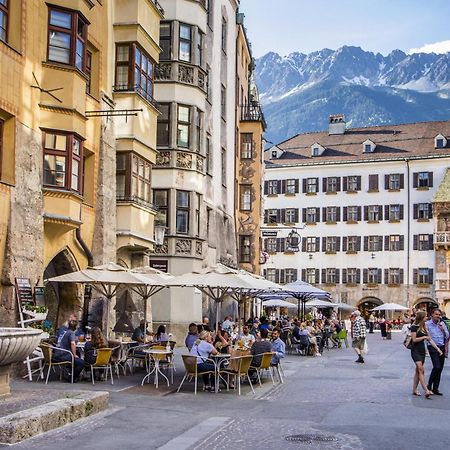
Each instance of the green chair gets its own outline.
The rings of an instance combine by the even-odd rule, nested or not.
[[[349,346],[347,336],[348,335],[347,330],[343,329],[337,334],[336,340],[337,339],[339,348],[342,348],[342,342],[344,342],[347,349]]]

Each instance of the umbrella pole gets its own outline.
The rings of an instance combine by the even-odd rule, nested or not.
[[[218,332],[219,316],[219,310],[220,302],[216,301],[216,328],[215,326],[216,330],[216,335]]]

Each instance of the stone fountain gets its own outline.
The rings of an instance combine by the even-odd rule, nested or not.
[[[25,360],[27,356],[31,355],[33,351],[40,343],[42,330],[30,328],[0,328],[0,396],[6,395],[10,394],[10,370],[13,363],[21,362]]]

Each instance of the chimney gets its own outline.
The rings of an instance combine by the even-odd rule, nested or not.
[[[329,120],[329,135],[343,135],[345,132],[346,125],[345,118],[344,114],[337,114],[335,115],[330,115]]]

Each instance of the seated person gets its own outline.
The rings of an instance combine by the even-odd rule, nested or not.
[[[194,323],[190,323],[188,333],[185,339],[185,344],[189,351],[191,350],[193,345],[198,338],[198,334],[199,336],[197,325]]]
[[[259,334],[259,325],[260,323],[258,319],[254,319],[256,320],[253,320],[251,328],[249,332],[251,334],[256,338]]]
[[[308,332],[309,340],[311,344],[314,348],[314,355],[317,356],[321,356],[319,349],[318,343],[317,336],[319,333],[312,325],[312,323],[309,319],[306,323],[306,329]]]
[[[232,322],[232,317],[229,315],[225,317],[225,319],[222,324],[221,329],[228,332],[229,335],[231,335],[233,330],[234,324],[233,320]]]
[[[239,334],[238,339],[238,344],[241,340],[243,345],[243,346],[247,348],[251,348],[255,341],[255,336],[252,334],[250,334],[248,325],[243,325],[242,331],[243,332]]]
[[[219,330],[214,342],[214,345],[218,352],[222,354],[231,354],[231,340],[229,335],[227,331],[223,330]]]
[[[135,328],[135,329],[132,336],[132,340],[137,342],[138,343],[134,345],[137,345],[144,344],[146,340],[146,336],[150,336],[153,334],[152,333],[145,329],[146,325],[146,323],[145,319],[141,319],[139,327]]]
[[[166,333],[166,326],[164,325],[159,325],[155,337],[155,342],[168,342],[170,339],[170,335]]]
[[[281,340],[280,335],[280,329],[275,327],[272,331],[272,351],[276,353],[275,354],[272,359],[272,365],[277,365],[281,359],[285,357],[285,343]]]
[[[211,371],[215,373],[215,366],[212,362],[206,361],[211,355],[215,355],[219,353],[212,344],[212,337],[210,333],[203,330],[191,348],[190,355],[197,357],[197,369],[198,373],[207,372]],[[204,374],[203,377],[204,386],[204,390],[211,391],[213,390],[210,379],[210,374]]]
[[[264,328],[260,332],[261,337],[255,341],[253,345],[250,350],[251,355],[253,356],[251,365],[255,367],[259,367],[261,363],[263,353],[270,352],[272,351],[272,345],[268,339],[267,340],[268,334],[268,329]]]
[[[86,342],[84,349],[84,357],[85,365],[91,365],[95,364],[97,356],[97,350],[100,348],[107,348],[108,346],[107,342],[105,338],[102,333],[101,329],[98,327],[94,327],[91,334],[91,340]]]
[[[62,349],[67,350],[72,353],[74,360],[74,364],[73,381],[76,382],[79,380],[79,376],[84,367],[84,360],[78,357],[76,351],[76,340],[75,331],[77,327],[77,320],[69,320],[68,325],[68,329],[61,334],[58,339],[56,346]],[[55,350],[53,355],[53,359],[55,362],[68,361],[72,361],[71,355],[68,352]],[[66,376],[66,381],[70,381],[70,376]]]

